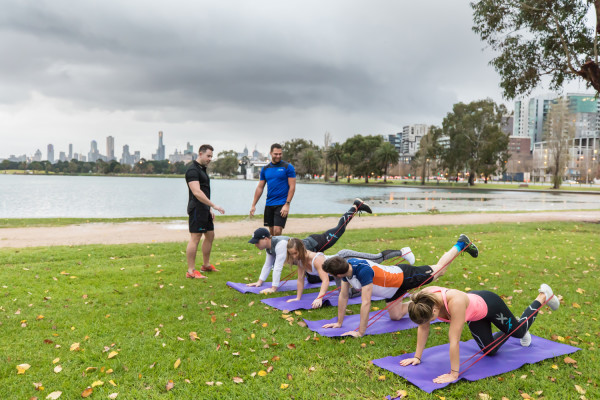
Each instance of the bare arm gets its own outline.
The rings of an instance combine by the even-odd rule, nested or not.
[[[288,183],[289,187],[288,194],[286,202],[282,208],[281,212],[281,216],[285,218],[288,215],[291,202],[295,193],[296,183],[296,179],[295,177],[293,178],[288,178]]]
[[[362,301],[360,312],[360,322],[358,332],[354,331],[350,331],[345,333],[344,335],[349,335],[357,337],[360,337],[364,335],[366,331],[369,319],[369,314],[371,306],[371,301],[373,286],[373,284],[369,284],[362,287],[361,296],[361,303]]]
[[[266,182],[265,180],[260,180],[255,191],[253,202],[250,210],[249,215],[252,216],[254,215],[256,209],[256,205],[260,198],[264,190],[264,189]]]
[[[449,336],[449,353],[451,366],[451,370],[449,373],[439,376],[432,381],[435,383],[445,383],[454,381],[459,378],[460,358],[460,337],[464,327],[466,310],[468,305],[468,298],[466,293],[460,292],[454,292],[452,297],[448,301],[448,306],[451,317],[450,321]]]
[[[217,210],[222,214],[226,211],[212,202],[201,190],[199,181],[190,181],[188,184],[189,188],[194,196],[202,203],[208,206]]]
[[[305,273],[303,268],[299,265],[297,270],[298,274],[297,287],[297,295],[295,299],[291,299],[287,300],[287,302],[300,301],[303,293],[304,285],[304,275]]]
[[[323,325],[323,328],[338,328],[342,326],[345,315],[347,305],[348,297],[349,283],[342,280],[342,283],[338,299],[338,319],[337,323],[332,323]]]
[[[418,325],[417,338],[417,342],[415,354],[413,358],[408,358],[401,361],[400,365],[404,366],[413,365],[417,365],[421,363],[422,355],[426,345],[430,330],[430,322],[423,323],[425,324]]]

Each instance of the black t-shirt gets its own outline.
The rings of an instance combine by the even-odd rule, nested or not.
[[[210,179],[206,171],[206,167],[201,165],[197,161],[193,161],[191,165],[188,168],[185,175],[186,183],[188,183],[189,198],[187,210],[189,215],[193,209],[198,207],[200,209],[208,210],[211,208],[209,206],[202,203],[194,196],[192,192],[189,188],[189,182],[195,181],[199,181],[202,192],[210,199]]]

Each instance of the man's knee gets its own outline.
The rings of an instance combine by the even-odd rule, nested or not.
[[[272,229],[272,236],[280,236],[282,232],[283,228],[280,226],[273,226]]]
[[[189,243],[194,244],[197,246],[199,243],[202,237],[202,234],[200,233],[191,233]]]

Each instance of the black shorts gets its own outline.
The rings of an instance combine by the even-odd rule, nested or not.
[[[206,208],[194,207],[189,214],[189,233],[204,233],[210,231],[214,231],[214,225],[212,216],[210,212],[210,208]]]
[[[403,269],[403,282],[401,286],[391,298],[386,300],[387,303],[391,302],[404,295],[407,291],[418,287],[423,284],[427,284],[432,282],[433,269],[429,265],[423,266],[413,266],[402,264],[398,265]]]
[[[270,227],[275,226],[279,226],[284,228],[287,220],[287,215],[285,218],[281,216],[281,210],[284,205],[279,205],[275,206],[265,206],[264,215],[264,226]]]

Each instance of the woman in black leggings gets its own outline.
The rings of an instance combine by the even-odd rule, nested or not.
[[[547,299],[547,305],[553,310],[558,309],[560,302],[548,285],[542,283],[537,297],[526,309],[518,320],[514,316],[501,298],[495,293],[488,291],[473,291],[466,293],[459,290],[440,287],[429,287],[411,296],[411,302],[408,306],[409,319],[418,324],[417,345],[414,357],[403,360],[399,364],[403,366],[420,364],[422,355],[425,347],[429,332],[430,322],[438,318],[443,321],[450,322],[449,332],[451,372],[435,378],[432,382],[439,383],[447,383],[458,379],[460,366],[459,343],[464,323],[467,323],[472,334],[481,349],[490,350],[486,347],[503,334],[507,334],[506,338],[494,343],[495,348],[487,354],[494,355],[500,346],[511,336],[521,339],[521,345],[529,346],[531,342],[531,336],[528,331],[535,319],[537,311]],[[492,323],[501,331],[493,335],[491,327]]]

